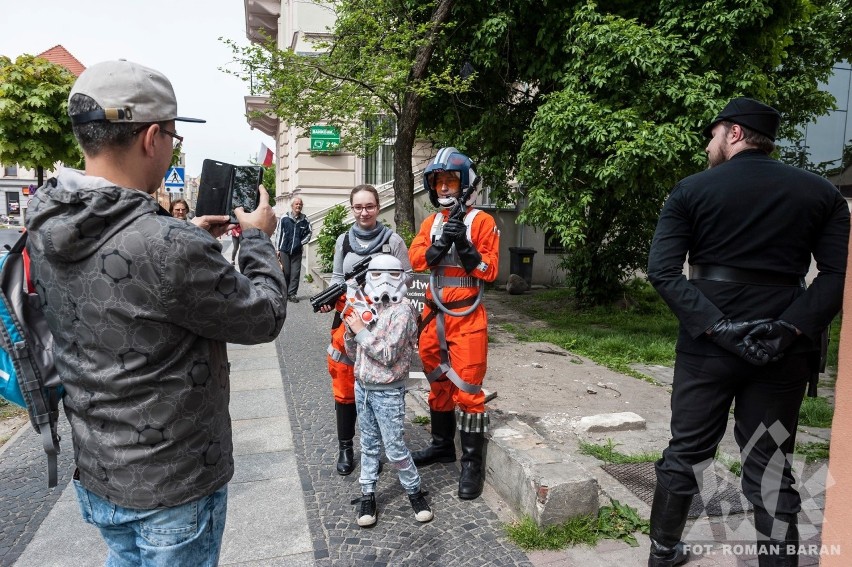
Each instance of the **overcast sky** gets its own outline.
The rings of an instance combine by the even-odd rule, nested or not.
[[[0,11],[4,19],[0,33],[0,53],[13,59],[24,53],[36,55],[60,43],[85,66],[112,59],[127,59],[161,71],[171,80],[176,93],[180,115],[207,119],[207,124],[178,123],[178,133],[185,137],[183,147],[186,154],[188,176],[199,176],[203,159],[209,158],[236,164],[245,164],[256,157],[261,144],[274,149],[272,138],[249,126],[245,117],[244,96],[248,94],[247,84],[220,71],[220,67],[235,68],[230,49],[217,38],[224,37],[247,46],[244,0],[0,0]]]

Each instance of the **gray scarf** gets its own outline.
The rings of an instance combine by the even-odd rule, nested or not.
[[[387,227],[380,223],[377,223],[376,227],[370,230],[365,230],[358,228],[356,224],[350,230],[348,236],[351,248],[357,255],[367,255],[371,254],[377,250],[388,241],[393,232]],[[366,247],[361,246],[363,242],[367,243]]]

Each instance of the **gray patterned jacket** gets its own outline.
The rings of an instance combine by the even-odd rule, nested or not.
[[[174,506],[203,497],[227,483],[233,475],[232,437],[229,411],[229,366],[225,343],[257,344],[273,340],[280,332],[286,313],[286,287],[270,239],[258,228],[243,232],[239,274],[221,254],[221,244],[201,228],[169,216],[144,192],[114,186],[110,181],[65,169],[38,191],[30,206],[27,227],[33,279],[55,340],[56,363],[65,387],[64,407],[72,428],[75,457],[82,486],[121,506],[146,509]]]

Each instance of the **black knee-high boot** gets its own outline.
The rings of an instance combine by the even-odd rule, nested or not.
[[[453,410],[445,412],[430,410],[432,435],[432,442],[427,448],[413,452],[412,457],[416,466],[426,466],[437,462],[444,463],[454,462],[456,458],[454,439],[456,430],[455,415]]]
[[[346,404],[335,402],[338,442],[339,440],[339,453],[336,466],[337,474],[344,475],[348,475],[352,473],[355,467],[353,441],[357,416],[356,407],[354,403]]]
[[[685,563],[688,558],[688,551],[684,549],[684,544],[680,539],[682,535],[693,496],[674,495],[657,483],[651,512],[650,525],[651,546],[648,567],[673,567]]]
[[[483,490],[485,478],[484,457],[485,438],[483,432],[471,432],[459,431],[462,452],[461,459],[461,469],[458,492],[458,497],[463,500],[470,500],[479,497]]]
[[[796,514],[777,513],[772,515],[765,509],[755,506],[754,511],[754,521],[757,534],[756,539],[758,546],[758,561],[759,567],[798,567],[798,556],[797,552],[799,541],[799,537]]]

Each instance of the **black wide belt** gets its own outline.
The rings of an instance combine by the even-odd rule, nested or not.
[[[745,284],[796,287],[805,287],[804,278],[796,275],[760,270],[753,270],[717,265],[692,265],[690,269],[690,280],[707,280]]]

